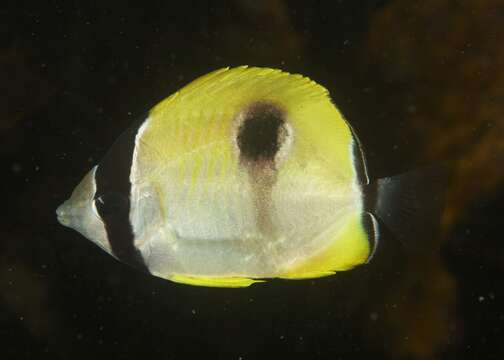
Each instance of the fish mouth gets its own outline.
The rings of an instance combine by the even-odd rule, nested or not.
[[[70,226],[70,214],[69,214],[67,201],[66,201],[60,205],[56,210],[57,219],[59,223],[65,226]]]

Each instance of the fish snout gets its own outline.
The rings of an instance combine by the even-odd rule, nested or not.
[[[68,206],[66,201],[60,205],[56,210],[57,218],[60,223],[65,226],[68,226],[70,222],[68,218]]]
[[[84,222],[87,213],[87,209],[88,205],[84,202],[80,201],[76,201],[76,199],[72,197],[64,202],[56,209],[56,213],[58,221],[63,225],[68,227],[75,228]]]

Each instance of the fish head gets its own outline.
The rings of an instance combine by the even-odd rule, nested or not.
[[[63,225],[77,231],[107,252],[111,252],[104,223],[97,210],[95,201],[96,185],[95,175],[97,166],[90,170],[73,191],[71,197],[60,205],[56,211],[58,221]]]

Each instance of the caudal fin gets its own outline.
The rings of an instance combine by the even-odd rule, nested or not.
[[[373,212],[400,241],[420,235],[430,234],[440,222],[449,173],[448,166],[443,165],[409,172],[395,176],[379,179],[376,183],[376,194]]]

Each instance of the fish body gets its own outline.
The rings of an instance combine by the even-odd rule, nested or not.
[[[295,279],[321,277],[352,268],[367,261],[374,251],[378,234],[375,219],[365,206],[363,187],[368,183],[364,157],[357,138],[324,87],[305,77],[273,69],[242,66],[217,70],[192,82],[151,109],[146,116],[121,135],[100,163],[92,168],[72,194],[57,210],[59,222],[76,230],[118,259],[152,274],[173,281],[196,285],[231,287],[241,287],[269,278]]]

